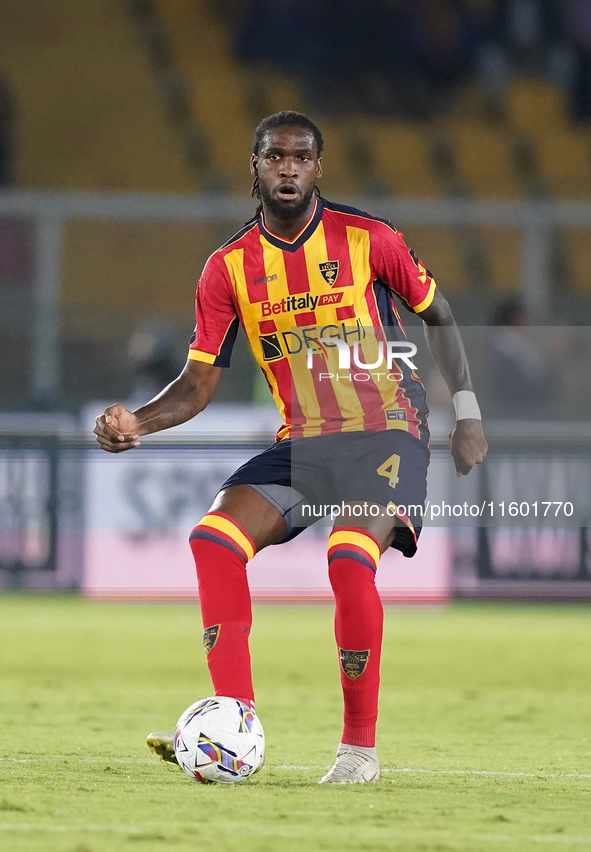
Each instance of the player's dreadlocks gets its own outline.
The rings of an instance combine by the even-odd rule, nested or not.
[[[252,147],[252,153],[258,156],[261,145],[266,134],[275,128],[288,126],[308,130],[314,137],[318,158],[322,155],[324,142],[321,132],[307,115],[294,111],[281,111],[262,120],[255,130]],[[251,196],[260,200],[259,179],[256,175],[253,182]],[[245,224],[249,224],[257,219],[263,210],[261,202],[254,214]],[[320,191],[316,185],[315,192],[320,198]]]

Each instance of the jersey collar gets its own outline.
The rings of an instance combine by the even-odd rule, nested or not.
[[[274,246],[285,251],[294,252],[298,250],[314,232],[322,216],[324,205],[322,198],[316,198],[315,205],[309,220],[300,233],[292,240],[285,240],[277,236],[268,230],[265,225],[263,212],[261,213],[258,220],[260,231],[268,242]]]

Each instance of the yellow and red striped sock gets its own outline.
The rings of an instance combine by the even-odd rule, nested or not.
[[[344,703],[344,718],[343,743],[372,748],[375,744],[375,733],[378,708],[379,674],[383,626],[383,608],[375,583],[375,575],[381,552],[379,544],[371,534],[357,528],[338,528],[330,535],[328,549],[329,577],[335,597],[335,635],[338,648]]]
[[[254,701],[249,648],[249,636],[252,623],[251,602],[245,563],[255,555],[255,546],[248,534],[229,516],[219,512],[209,512],[193,530],[190,536],[190,542],[196,566],[204,633],[203,640],[215,694],[233,697],[252,705]]]

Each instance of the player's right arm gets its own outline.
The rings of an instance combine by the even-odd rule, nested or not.
[[[172,427],[188,421],[204,409],[212,399],[224,368],[229,366],[238,323],[228,271],[222,257],[217,251],[208,259],[197,287],[196,300],[196,328],[190,344],[188,359],[181,374],[152,400],[133,413],[120,403],[108,407],[96,420],[94,432],[102,450],[115,453],[137,447],[141,436]]]
[[[206,407],[213,397],[221,376],[223,368],[195,360],[188,360],[181,374],[152,400],[134,412],[119,403],[110,406],[96,420],[94,431],[99,446],[105,451],[117,453],[139,446],[139,437],[178,425],[191,419]]]

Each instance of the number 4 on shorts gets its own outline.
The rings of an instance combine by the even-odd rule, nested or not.
[[[390,487],[395,488],[399,481],[400,455],[394,454],[378,467],[376,472],[381,476],[383,476],[387,478]]]

